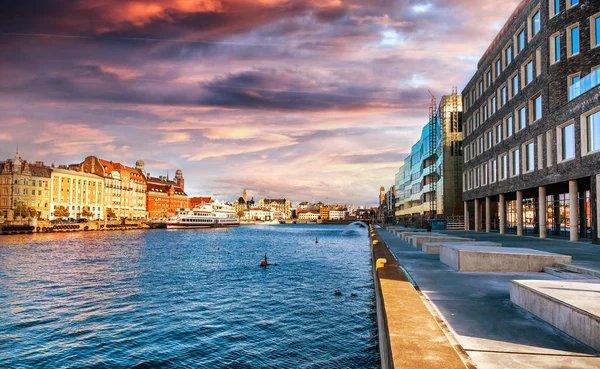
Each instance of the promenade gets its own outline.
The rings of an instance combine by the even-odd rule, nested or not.
[[[600,367],[600,353],[576,340],[511,303],[509,289],[511,280],[522,279],[556,280],[560,278],[544,273],[460,273],[441,263],[438,255],[427,254],[405,242],[383,228],[376,230],[398,260],[399,264],[406,269],[426,299],[443,320],[456,340],[478,368],[498,369],[503,368],[557,368],[583,369]],[[573,264],[600,269],[600,258],[598,246],[557,240],[542,240],[534,238],[476,232],[447,232],[453,236],[474,238],[479,241],[501,242],[503,247],[523,247],[564,254],[573,256]]]

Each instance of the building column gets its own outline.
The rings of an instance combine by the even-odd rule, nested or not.
[[[539,226],[538,225],[539,231],[539,237],[543,239],[547,237],[547,207],[546,190],[546,186],[540,186],[539,189],[538,212]]]
[[[595,229],[592,229],[592,239],[594,243],[599,243],[600,239],[599,240],[600,228],[600,174],[595,176],[595,181],[592,181],[592,204],[596,203],[595,210],[596,211],[592,210],[592,218],[595,213],[595,221],[596,225]],[[592,219],[592,224],[594,224],[594,219]]]
[[[470,230],[470,218],[468,206],[468,201],[464,201],[464,226],[466,231]]]
[[[480,209],[480,200],[475,198],[474,203],[474,229],[476,232],[480,231],[481,220]]]
[[[499,233],[501,234],[505,234],[506,222],[506,206],[505,195],[500,193],[499,198]]]
[[[579,241],[579,230],[578,207],[578,184],[577,180],[569,180],[569,192],[570,214],[570,241],[574,242]]]
[[[488,234],[491,230],[491,198],[488,196],[485,198],[486,210],[485,230]]]
[[[517,219],[517,235],[522,237],[523,233],[523,192],[521,191],[517,191],[516,195],[517,195],[516,203]]]

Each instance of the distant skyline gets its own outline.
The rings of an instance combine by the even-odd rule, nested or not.
[[[463,0],[413,1],[365,0],[349,1],[281,0],[191,0],[139,1],[79,0],[61,1],[33,0],[0,4],[0,161],[14,156],[17,144],[23,159],[60,164],[76,163],[91,155],[134,166],[137,159],[145,160],[147,170],[157,177],[182,168],[189,196],[219,194],[219,198],[235,201],[245,187],[249,196],[289,197],[293,202],[316,201],[370,206],[377,203],[380,186],[391,187],[395,173],[428,119],[429,88],[438,98],[465,84],[476,69],[476,63],[519,2]]]

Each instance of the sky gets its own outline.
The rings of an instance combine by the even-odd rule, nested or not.
[[[429,90],[439,98],[458,85],[460,91],[476,69],[476,64],[519,1],[515,0],[350,0],[143,0],[25,0],[1,2],[0,16],[0,160],[14,157],[17,145],[24,160],[61,164],[81,163],[89,154],[132,166],[141,158],[153,177],[183,170],[188,196],[213,195],[222,200],[236,200],[246,188],[250,197],[289,197],[293,202],[306,201],[371,205],[378,203],[379,187],[393,185],[394,176],[428,118]]]

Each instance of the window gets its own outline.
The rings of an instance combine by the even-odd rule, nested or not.
[[[512,45],[510,45],[506,47],[504,51],[504,66],[506,67],[511,64],[511,63],[513,59],[513,52]]]
[[[571,25],[567,30],[567,36],[568,36],[567,40],[568,58],[579,54],[580,49],[579,38],[579,24]]]
[[[476,123],[475,127],[478,128],[481,123],[481,119],[480,114],[478,111],[475,115],[475,125]]]
[[[502,124],[499,124],[495,126],[496,145],[502,141]]]
[[[482,176],[481,180],[482,186],[488,185],[487,184],[489,176],[489,165],[486,161],[486,163],[482,165]]]
[[[489,118],[488,111],[488,106],[486,103],[483,107],[483,121],[485,121]]]
[[[541,94],[538,94],[538,95],[531,99],[530,100],[530,105],[531,121],[532,123],[537,121],[538,120],[542,117],[542,101]]]
[[[539,7],[535,12],[530,18],[530,39],[532,38],[540,32],[541,26],[540,12]]]
[[[520,174],[520,166],[519,168],[520,162],[520,149],[516,149],[511,152],[511,178]]]
[[[558,128],[557,127],[558,132],[557,137],[558,138],[557,142],[559,146],[559,162],[562,162],[571,159],[575,158],[575,140],[574,123],[569,123]]]
[[[578,5],[579,4],[579,0],[566,0],[567,7],[565,8],[569,9],[574,6]]]
[[[494,184],[497,180],[497,160],[495,159],[491,161],[491,178],[490,182]]]
[[[551,0],[550,3],[550,13],[551,17],[558,15],[560,12],[560,0]]]
[[[533,60],[528,61],[525,68],[525,77],[526,85],[532,82],[533,80],[534,73],[533,68]]]
[[[496,113],[497,109],[497,97],[494,95],[491,100],[491,113],[492,115]]]
[[[484,90],[483,80],[480,80],[478,84],[479,88],[479,96],[480,98],[483,94]]]
[[[593,48],[599,46],[600,46],[600,13],[598,13],[590,18],[591,38],[591,47]]]
[[[495,61],[495,76],[497,79],[500,75],[502,71],[502,61],[500,58]]]
[[[488,149],[492,148],[493,144],[493,132],[491,130],[486,133],[487,139],[487,147]]]
[[[579,82],[580,80],[580,73],[578,73],[570,75],[566,78],[568,78],[568,86],[570,87],[575,84]]]
[[[486,73],[486,88],[489,88],[491,86],[492,80],[492,73],[491,69],[488,69]]]
[[[596,113],[588,115],[585,119],[585,131],[584,129],[585,136],[584,142],[586,142],[586,153],[594,152],[600,150],[600,111],[596,112]]]
[[[507,88],[506,86],[503,86],[501,90],[501,105],[504,106],[507,102],[508,97]]]
[[[508,172],[508,159],[507,155],[502,155],[504,156],[501,156],[500,178],[500,180],[504,180],[507,178]]]
[[[480,179],[480,167],[476,167],[475,170],[475,186],[473,187],[477,188],[479,187]]]
[[[517,37],[517,52],[521,52],[525,47],[526,44],[525,31],[524,29],[520,31]]]
[[[531,142],[525,145],[525,172],[530,172],[534,171],[534,159],[535,161],[534,152],[534,144],[535,143]]]
[[[560,48],[560,33],[557,33],[550,37],[550,48],[551,64],[557,63],[561,59]]]
[[[510,117],[506,118],[506,136],[507,138],[512,136],[513,135],[513,131],[514,121],[513,116],[508,116]]]
[[[479,154],[482,154],[484,152],[485,148],[484,144],[485,144],[484,138],[485,137],[481,136],[479,138]]]
[[[518,124],[519,130],[521,130],[525,128],[526,128],[527,122],[526,108],[524,107],[523,107],[519,109],[517,115],[519,122],[519,126]]]
[[[512,79],[512,97],[513,97],[517,95],[519,91],[519,81],[518,74],[516,74]]]

